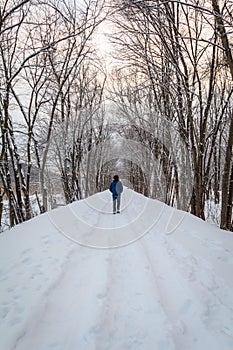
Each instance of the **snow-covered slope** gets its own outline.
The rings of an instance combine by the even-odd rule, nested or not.
[[[129,350],[172,350],[212,349],[233,350],[233,235],[208,224],[188,214],[172,209],[157,201],[150,200],[126,188],[123,196],[122,211],[120,215],[111,215],[111,194],[107,192],[97,194],[84,201],[80,201],[44,214],[16,227],[0,236],[0,350]]]

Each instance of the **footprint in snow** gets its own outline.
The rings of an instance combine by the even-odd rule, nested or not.
[[[15,308],[16,311],[19,315],[23,313],[25,309],[24,307],[20,306],[19,306]]]
[[[217,259],[222,262],[224,263],[233,264],[233,258],[231,257],[221,256],[220,255]]]
[[[10,307],[8,306],[4,306],[0,308],[0,315],[1,319],[5,319],[10,311]]]
[[[97,298],[100,299],[102,299],[106,297],[106,293],[99,293],[98,295],[97,293]]]
[[[22,322],[22,319],[20,317],[16,317],[9,322],[10,326],[14,326]]]
[[[22,260],[23,265],[24,264],[27,265],[31,265],[33,261],[34,260],[30,257],[28,257]]]
[[[9,293],[14,292],[14,291],[16,287],[17,286],[15,286],[7,288],[7,292]]]
[[[186,329],[185,324],[181,321],[179,321],[177,322],[175,327],[178,332],[178,333],[183,334],[184,334],[186,333]]]
[[[210,248],[213,250],[217,250],[222,251],[224,250],[222,246],[220,241],[214,240],[210,241],[208,241],[207,244],[209,247]]]

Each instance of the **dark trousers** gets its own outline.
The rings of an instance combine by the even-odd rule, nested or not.
[[[120,193],[119,195],[113,195],[113,213],[116,213],[116,211],[120,211],[121,197]]]

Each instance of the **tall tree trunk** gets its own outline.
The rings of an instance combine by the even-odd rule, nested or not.
[[[233,199],[230,198],[232,188],[230,192],[230,173],[232,165],[232,157],[233,137],[233,118],[231,118],[231,122],[227,147],[226,151],[225,162],[222,181],[222,201],[221,218],[221,222],[220,227],[224,229],[231,229],[231,222],[229,228],[229,223],[227,218],[229,214],[229,210],[228,206],[231,200]],[[232,202],[231,204],[230,203],[232,209]]]
[[[233,136],[233,116],[231,116],[228,140],[225,161],[223,176],[222,181],[222,203],[221,218],[221,222],[220,227],[224,229],[231,229],[231,222],[230,225],[227,218],[229,213],[228,208],[228,203],[230,203],[230,174],[232,163],[232,158]],[[222,14],[220,10],[219,4],[218,0],[212,0],[212,4],[215,15],[216,15],[217,29],[220,35],[226,58],[230,71],[232,79],[233,81],[233,58],[231,48],[225,26]],[[232,208],[232,202],[231,205]]]
[[[231,170],[231,174],[229,186],[228,204],[227,209],[227,228],[232,231],[233,231],[232,213],[233,205],[233,161],[232,163]]]

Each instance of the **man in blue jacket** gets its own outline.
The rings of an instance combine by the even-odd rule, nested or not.
[[[120,176],[116,175],[113,177],[113,181],[110,186],[109,190],[111,191],[113,200],[113,214],[120,213],[121,195],[121,194],[123,191],[123,186],[121,182],[120,180],[119,182],[119,177]]]

